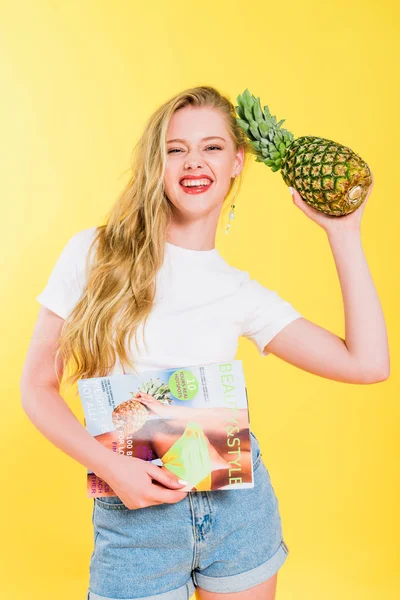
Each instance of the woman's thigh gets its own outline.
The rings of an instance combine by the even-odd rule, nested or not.
[[[196,536],[193,578],[195,585],[206,592],[222,594],[244,592],[262,584],[267,589],[274,585],[272,580],[267,583],[278,571],[286,560],[289,551],[283,538],[279,504],[271,482],[269,473],[263,462],[257,438],[251,433],[254,477],[254,488],[231,490],[217,490],[199,495],[188,496],[193,505],[196,518],[195,532]]]
[[[197,600],[275,600],[278,573],[276,573],[266,581],[242,592],[223,593],[209,592],[199,587],[196,590]]]
[[[165,600],[185,600],[189,592],[193,593],[194,587],[191,577],[193,546],[193,533],[191,513],[186,497],[174,504],[165,503],[132,510],[126,507],[118,497],[94,498],[93,518],[94,532],[94,548],[90,561],[90,581],[88,593],[89,599],[146,599],[159,594],[166,593]],[[160,600],[164,600],[164,596],[160,596]]]

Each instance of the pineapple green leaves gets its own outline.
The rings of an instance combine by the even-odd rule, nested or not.
[[[262,162],[275,171],[280,169],[288,148],[294,139],[293,134],[286,130],[281,128],[284,120],[277,122],[275,116],[271,116],[268,106],[264,106],[264,111],[261,107],[260,98],[255,98],[246,88],[245,92],[237,97],[238,105],[235,107],[238,115],[237,121],[239,125],[246,133],[255,152],[257,162]]]
[[[168,384],[162,384],[159,378],[154,381],[150,379],[142,383],[141,388],[137,391],[141,391],[150,395],[163,404],[171,404],[172,400]]]

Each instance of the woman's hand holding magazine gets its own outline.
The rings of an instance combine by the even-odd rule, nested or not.
[[[181,484],[174,474],[168,472],[149,461],[120,454],[111,453],[107,466],[107,472],[104,476],[104,480],[109,484],[115,493],[130,510],[165,503],[176,503],[183,499],[188,492],[178,491],[188,483],[186,482]]]

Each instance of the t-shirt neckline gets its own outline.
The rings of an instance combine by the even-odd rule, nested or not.
[[[217,255],[218,251],[216,247],[212,249],[206,250],[199,250],[191,249],[179,246],[166,241],[166,247],[177,254],[185,255],[198,256],[202,256],[204,257]]]

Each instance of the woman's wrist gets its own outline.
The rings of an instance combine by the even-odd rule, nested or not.
[[[92,470],[101,478],[109,483],[109,479],[115,470],[116,461],[119,453],[115,452],[107,447],[103,446],[99,443],[99,447],[100,446],[97,459],[97,463]]]

